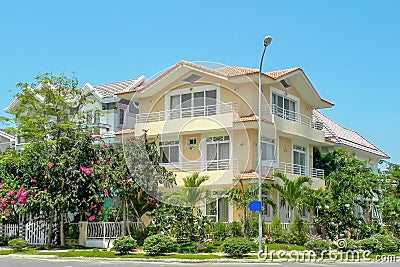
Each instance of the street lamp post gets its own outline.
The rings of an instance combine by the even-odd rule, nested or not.
[[[262,145],[261,113],[262,111],[261,106],[262,102],[261,100],[263,96],[262,89],[262,69],[263,61],[266,50],[267,47],[271,44],[272,40],[272,36],[266,36],[264,39],[264,46],[262,54],[260,61],[259,70],[258,98],[258,155],[258,200],[261,204],[261,208],[262,206],[262,150]],[[262,217],[262,207],[260,212],[259,210],[258,227],[259,228],[258,243],[259,251],[263,251],[262,242],[262,232],[263,228]]]

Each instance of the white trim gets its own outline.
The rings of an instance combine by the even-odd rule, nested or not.
[[[300,113],[300,109],[301,103],[300,98],[288,93],[287,92],[277,88],[271,86],[270,95],[270,103],[272,106],[272,99],[273,99],[272,95],[275,94],[283,97],[293,101],[295,102],[295,112]]]

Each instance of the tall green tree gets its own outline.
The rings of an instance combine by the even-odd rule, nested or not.
[[[293,179],[289,179],[285,174],[279,172],[274,175],[277,179],[278,178],[277,182],[271,185],[272,188],[279,192],[281,200],[281,204],[285,203],[288,207],[288,217],[292,223],[294,219],[292,215],[295,211],[304,204],[305,193],[307,186],[311,184],[311,178],[309,177],[301,176]]]
[[[209,192],[206,188],[201,186],[205,181],[209,180],[210,177],[205,175],[200,175],[199,172],[194,172],[194,173],[183,178],[183,184],[182,191],[176,191],[168,193],[162,200],[174,205],[178,205],[190,207],[195,207],[201,201],[207,202],[209,196]]]

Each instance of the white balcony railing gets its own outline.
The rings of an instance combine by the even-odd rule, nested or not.
[[[229,170],[231,169],[236,170],[237,168],[237,164],[236,160],[224,159],[223,160],[219,160],[197,161],[178,162],[172,163],[160,163],[160,166],[161,165],[168,169],[177,169],[183,171],[214,171]]]
[[[307,166],[291,163],[281,162],[271,161],[271,162],[266,164],[266,163],[262,164],[262,173],[263,175],[267,175],[269,171],[280,172],[281,172],[285,174],[293,174],[301,176],[305,176],[313,178],[319,178],[323,179],[324,177],[324,170],[315,168],[311,168]]]
[[[284,119],[296,122],[318,130],[322,130],[323,128],[323,122],[319,121],[320,120],[313,119],[300,113],[288,110],[283,108],[276,105],[271,105],[269,106],[262,106],[261,109],[262,116],[261,117],[265,120],[272,121],[272,114]]]
[[[237,107],[236,103],[230,102],[226,103],[221,103],[214,105],[200,106],[184,108],[177,108],[172,110],[168,110],[159,112],[143,113],[136,115],[136,123],[140,123],[153,122],[168,120],[184,118],[188,118],[206,116],[210,116],[219,114],[230,113],[236,111]]]

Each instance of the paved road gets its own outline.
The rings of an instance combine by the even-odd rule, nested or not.
[[[399,262],[387,263],[339,263],[329,264],[317,263],[313,264],[295,263],[268,263],[264,262],[260,263],[248,263],[244,264],[238,263],[204,263],[206,262],[198,263],[164,263],[124,261],[106,260],[80,260],[46,259],[24,258],[20,258],[0,257],[0,267],[98,267],[102,266],[111,267],[117,266],[128,267],[154,267],[158,266],[173,267],[173,266],[182,267],[188,266],[193,267],[231,267],[229,266],[238,267],[252,267],[271,266],[294,267],[317,266],[344,267],[354,266],[365,267],[393,267],[398,266]]]

